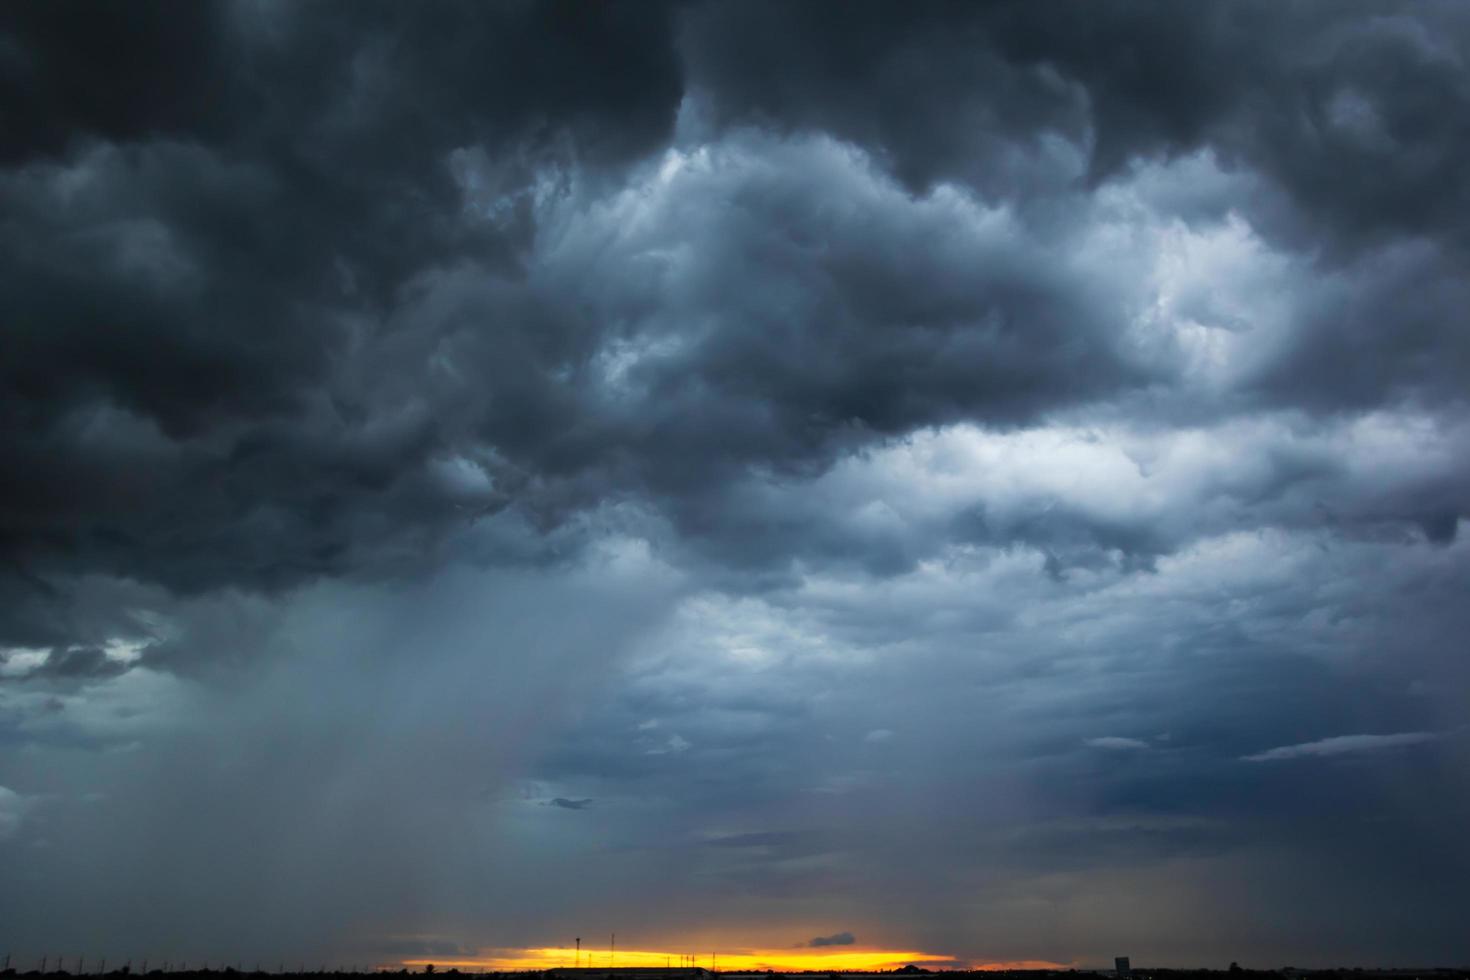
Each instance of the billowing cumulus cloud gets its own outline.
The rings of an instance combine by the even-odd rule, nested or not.
[[[841,9],[770,3],[279,4],[223,1],[189,6],[26,4],[0,11],[0,432],[0,913],[22,958],[88,941],[117,955],[365,962],[567,946],[568,936],[614,933],[637,949],[780,949],[836,943],[977,961],[1315,964],[1464,962],[1470,618],[1470,435],[1466,233],[1470,18],[1462,4],[1236,3],[1181,7],[853,3]]]

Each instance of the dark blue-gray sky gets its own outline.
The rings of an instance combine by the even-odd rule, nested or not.
[[[613,930],[646,948],[807,945],[821,938],[994,961],[1298,964],[1470,962],[1470,541],[1470,70],[1470,6],[1458,3],[83,3],[35,1],[0,9],[0,945],[18,955],[377,959],[554,944]]]

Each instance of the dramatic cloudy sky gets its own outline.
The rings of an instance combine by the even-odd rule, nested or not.
[[[1470,7],[1462,3],[532,4],[12,2],[0,12],[0,939],[12,954],[365,961],[490,956],[612,933],[636,949],[891,949],[980,961],[1304,964],[1470,962],[1470,327]]]

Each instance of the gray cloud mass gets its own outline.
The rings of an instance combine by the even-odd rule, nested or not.
[[[852,945],[857,941],[852,932],[844,931],[830,935],[814,937],[808,941],[807,946],[817,948],[822,947]]]
[[[1464,964],[1469,817],[1470,333],[1468,7],[1457,3],[948,4],[608,3],[61,3],[0,8],[0,919],[17,962],[87,945],[89,956],[361,962],[553,946],[602,930],[633,949],[873,947],[989,961],[1195,965]]]

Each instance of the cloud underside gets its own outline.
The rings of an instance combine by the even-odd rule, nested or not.
[[[218,954],[472,957],[480,948],[561,949],[567,931],[641,929],[646,948],[879,945],[977,961],[1108,962],[1121,936],[1158,962],[1462,962],[1470,953],[1455,912],[1470,859],[1465,839],[1470,476],[1467,191],[1470,11],[1460,4],[922,5],[639,4],[32,4],[0,10],[0,432],[0,862],[0,917],[40,953],[79,941]],[[1374,896],[1392,896],[1403,915],[1383,923]]]

